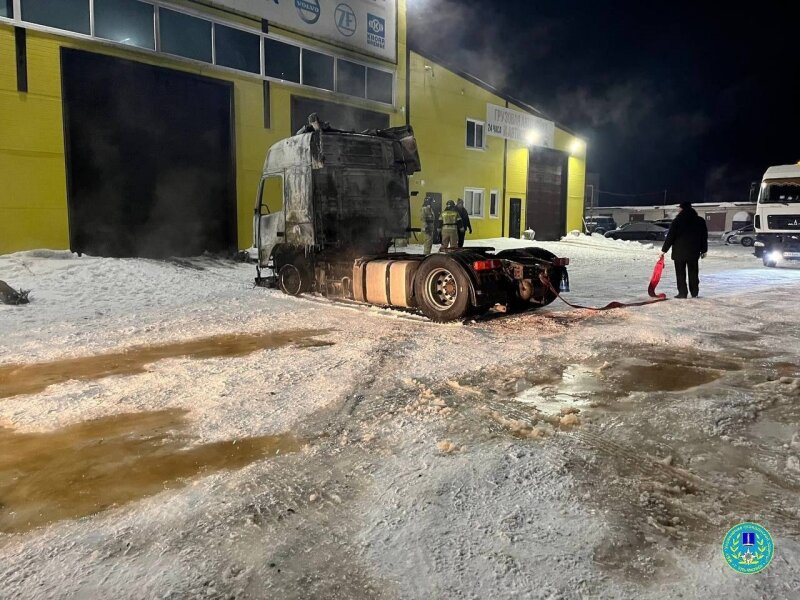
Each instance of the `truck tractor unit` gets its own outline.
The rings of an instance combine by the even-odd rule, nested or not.
[[[756,256],[762,258],[763,264],[768,267],[775,267],[786,261],[800,260],[800,164],[794,165],[774,166],[767,169],[759,191],[757,207],[754,223],[756,234],[754,248]]]
[[[500,312],[523,311],[553,303],[559,292],[568,290],[567,260],[537,247],[494,252],[494,248],[480,247],[454,249],[426,256],[393,251],[397,241],[419,231],[411,228],[410,176],[422,169],[412,128],[402,127],[358,133],[335,130],[310,117],[310,125],[296,135],[276,143],[268,152],[257,196],[254,223],[254,245],[258,252],[256,284],[278,288],[287,294],[317,293],[329,298],[420,312],[436,322],[446,322],[496,310]]]

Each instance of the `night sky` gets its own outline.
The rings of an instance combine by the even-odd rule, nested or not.
[[[441,57],[447,65],[464,70],[537,107],[589,141],[588,170],[600,174],[600,188],[606,192],[635,193],[658,192],[636,198],[601,195],[602,205],[661,203],[666,188],[669,204],[681,201],[747,201],[751,182],[759,180],[767,166],[800,161],[800,31],[789,2],[760,2],[736,9],[733,3],[620,1],[614,2],[511,0],[497,1],[459,0],[409,0],[409,25],[412,48]]]

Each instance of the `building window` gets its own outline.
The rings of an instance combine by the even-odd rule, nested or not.
[[[241,30],[222,25],[214,24],[215,60],[217,65],[228,67],[257,74],[260,74],[260,42],[258,36]]]
[[[161,50],[171,54],[210,63],[212,62],[212,25],[209,21],[160,7],[159,12]]]
[[[498,191],[493,189],[490,193],[489,212],[490,218],[498,218],[499,212]]]
[[[338,92],[361,98],[366,97],[366,67],[343,59],[337,59],[337,77],[336,84]]]
[[[473,188],[466,188],[464,198],[464,206],[470,216],[477,218],[483,218],[484,214],[484,196],[485,190]]]
[[[300,83],[300,48],[271,39],[264,39],[265,57],[265,75],[273,78],[291,82]]]
[[[61,0],[57,2],[50,0],[21,0],[21,16],[24,21],[83,34],[90,34],[89,0]]]
[[[480,149],[484,149],[484,124],[483,122],[470,119],[467,119],[466,136],[466,146],[469,148]]]
[[[367,68],[367,98],[373,100],[388,104],[393,104],[393,77],[392,73],[372,68]]]
[[[95,36],[124,44],[151,49],[155,49],[154,24],[154,6],[135,0],[94,0],[95,20]]]
[[[133,47],[156,51],[260,76],[319,88],[392,106],[395,101],[395,75],[393,71],[368,66],[355,60],[342,58],[267,37],[267,32],[197,14],[187,14],[182,7],[167,6],[160,0],[0,0],[0,18],[15,18],[82,36],[86,35]],[[471,147],[483,148],[485,132],[483,123],[473,121],[469,127],[468,138]],[[19,6],[19,15],[15,11],[15,6]]]
[[[334,58],[331,56],[312,51],[307,49],[303,49],[302,60],[302,84],[310,86],[330,90],[334,90]]]

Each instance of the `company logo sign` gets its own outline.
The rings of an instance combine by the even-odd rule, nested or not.
[[[341,34],[347,37],[351,37],[356,32],[357,26],[357,20],[356,15],[352,8],[348,4],[340,3],[336,9],[334,15],[336,26]]]
[[[308,24],[314,24],[318,22],[321,15],[321,8],[318,0],[295,0],[295,5],[301,19]]]
[[[760,572],[768,566],[774,557],[774,545],[771,534],[759,524],[747,522],[738,525],[729,530],[723,541],[723,555],[728,565],[733,569],[741,573],[751,574]]]
[[[385,19],[368,13],[367,30],[367,42],[368,44],[377,48],[384,49],[386,44],[386,28]]]

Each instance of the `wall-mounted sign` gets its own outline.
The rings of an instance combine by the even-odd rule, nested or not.
[[[555,126],[553,122],[527,113],[514,110],[491,104],[487,104],[487,113],[486,134],[514,141],[530,146],[554,148],[554,140]]]
[[[351,48],[396,63],[396,37],[397,33],[396,0],[210,0],[214,3],[248,15],[264,19],[286,28],[342,46]]]

